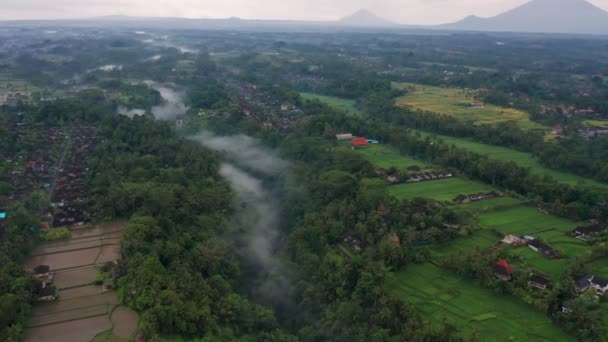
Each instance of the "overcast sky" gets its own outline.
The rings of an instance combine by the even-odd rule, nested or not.
[[[202,17],[211,18],[238,17],[252,19],[293,19],[316,20],[333,20],[343,17],[363,8],[371,10],[379,15],[396,22],[406,24],[434,24],[455,21],[472,14],[480,16],[493,16],[527,2],[529,0],[0,0],[0,20],[9,19],[35,19],[80,18],[119,14],[135,16],[164,16],[198,18]],[[608,11],[608,0],[589,0],[594,4]]]

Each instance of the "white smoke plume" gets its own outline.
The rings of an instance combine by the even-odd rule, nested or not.
[[[171,120],[186,113],[187,109],[184,102],[184,92],[177,90],[172,84],[162,84],[152,81],[145,81],[144,83],[150,87],[158,91],[163,99],[164,103],[161,105],[152,107],[152,113],[156,119],[165,120]]]
[[[264,146],[257,140],[245,135],[225,136],[216,136],[207,132],[205,132],[191,138],[213,150],[225,152],[234,157],[235,162],[243,166],[268,175],[277,175],[288,169],[289,163],[279,157],[276,152]]]
[[[263,146],[259,141],[250,137],[243,135],[219,137],[209,133],[204,133],[191,138],[213,150],[227,153],[237,166],[227,163],[221,164],[220,173],[229,183],[236,196],[234,206],[236,212],[233,220],[242,232],[237,239],[244,242],[246,248],[242,250],[243,257],[252,262],[263,271],[260,286],[255,290],[267,298],[272,298],[284,301],[287,296],[283,296],[289,289],[289,271],[280,258],[276,256],[274,252],[280,238],[280,202],[262,180],[243,169],[248,169],[267,176],[278,176],[289,167],[289,163],[281,158],[272,150]]]
[[[145,115],[145,110],[141,109],[133,109],[129,110],[128,108],[123,106],[119,106],[118,109],[118,113],[122,115],[124,115],[130,118],[132,118],[136,116],[141,116]]]

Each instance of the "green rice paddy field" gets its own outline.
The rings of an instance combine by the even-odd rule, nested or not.
[[[411,199],[419,197],[434,199],[440,201],[445,201],[452,202],[458,195],[463,194],[465,195],[482,192],[488,192],[496,190],[490,186],[483,183],[473,181],[461,178],[455,177],[446,179],[416,183],[395,185],[389,188],[389,193],[400,199]]]
[[[532,154],[518,151],[503,147],[480,143],[467,139],[438,135],[437,137],[441,139],[446,143],[451,144],[478,154],[485,155],[493,159],[508,161],[512,161],[524,168],[529,168],[531,172],[540,175],[548,175],[563,183],[573,185],[583,184],[588,186],[597,187],[608,189],[608,184],[602,183],[573,174],[565,172],[553,170],[544,167],[536,160]],[[424,136],[430,133],[418,131]]]
[[[418,166],[424,169],[428,169],[430,167],[425,162],[419,161],[409,157],[401,155],[397,149],[387,145],[378,144],[362,149],[357,149],[356,151],[375,166],[379,168],[383,168],[387,169],[394,167],[400,171],[412,166]]]
[[[474,91],[470,90],[466,92],[462,89],[445,87],[436,87],[418,84],[408,83],[394,83],[393,87],[397,89],[415,89],[404,96],[398,98],[396,102],[398,106],[406,106],[421,110],[454,116],[464,121],[471,122],[475,124],[495,124],[507,122],[512,122],[525,129],[545,129],[547,128],[530,120],[528,113],[512,108],[504,108],[486,104],[484,108],[470,108],[475,99],[466,93],[473,95]]]
[[[508,296],[500,295],[489,289],[483,288],[471,281],[460,278],[431,264],[411,265],[404,271],[396,273],[389,279],[389,287],[395,295],[414,305],[431,324],[439,324],[445,320],[453,324],[461,330],[466,340],[474,336],[479,341],[569,341],[563,332],[552,324],[551,320],[541,312],[535,310],[531,307]]]
[[[306,100],[318,100],[323,103],[338,110],[358,116],[362,113],[356,108],[354,100],[345,99],[336,97],[322,95],[311,93],[300,93],[301,97]]]
[[[480,287],[474,281],[465,279],[431,264],[409,266],[406,270],[392,274],[388,287],[395,295],[416,306],[426,320],[439,324],[444,320],[457,326],[466,339],[474,336],[478,341],[566,341],[571,340],[541,312],[512,297],[499,295],[490,289]],[[433,259],[477,249],[484,250],[494,245],[508,234],[522,235],[529,234],[544,241],[562,254],[562,259],[550,260],[527,247],[512,248],[511,253],[519,258],[512,257],[509,261],[515,268],[526,266],[557,281],[572,258],[588,251],[589,247],[583,242],[566,235],[580,223],[539,212],[534,206],[528,206],[525,199],[506,196],[467,204],[452,204],[452,209],[467,210],[477,217],[480,228],[469,237],[460,238],[448,243],[428,246]],[[389,192],[399,198],[422,197],[451,202],[458,195],[497,190],[490,185],[462,178],[454,178],[410,184],[403,184],[389,187]],[[432,166],[401,155],[397,150],[385,145],[379,145],[357,151],[376,166],[385,168],[396,167],[401,169],[415,164],[426,169]],[[598,274],[608,276],[608,260],[599,260],[591,266]]]

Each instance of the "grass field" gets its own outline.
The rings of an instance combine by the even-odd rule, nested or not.
[[[596,260],[590,265],[592,271],[594,275],[604,278],[608,278],[608,258],[604,258]]]
[[[547,228],[552,228],[564,234],[568,231],[573,230],[576,226],[575,222],[554,216],[540,213],[536,208],[527,206],[518,206],[503,210],[487,212],[480,215],[479,220],[480,225],[489,228],[493,228],[505,234],[514,234],[518,235],[531,234]]]
[[[587,126],[598,127],[607,127],[608,125],[608,120],[584,120],[583,123],[583,125]]]
[[[416,183],[395,185],[389,188],[389,192],[396,197],[400,199],[411,199],[419,197],[435,199],[441,201],[453,201],[455,197],[461,194],[470,194],[482,192],[488,192],[496,190],[489,185],[461,178],[450,178],[447,179]]]
[[[557,280],[571,259],[586,252],[589,247],[584,243],[565,234],[577,226],[576,222],[550,215],[542,214],[535,207],[521,206],[484,213],[479,216],[479,222],[482,227],[495,229],[504,234],[524,235],[528,234],[544,241],[563,255],[563,259],[555,260],[550,260],[527,247],[515,248],[511,252],[524,258],[522,262],[514,262],[514,266],[526,264]],[[538,232],[545,229],[551,230]]]
[[[583,184],[588,186],[597,187],[608,189],[608,184],[602,183],[569,173],[549,169],[544,167],[536,160],[532,154],[518,151],[503,147],[475,142],[467,139],[450,137],[441,135],[439,137],[446,143],[451,144],[478,154],[485,155],[493,159],[508,161],[512,161],[524,168],[529,168],[531,172],[540,175],[547,175],[553,177],[558,181],[566,184],[575,185]],[[430,135],[429,133],[418,131],[424,136]]]
[[[511,207],[523,204],[522,200],[512,197],[505,196],[486,200],[479,201],[467,204],[458,205],[453,209],[462,210],[466,210],[479,213]]]
[[[311,93],[300,93],[301,97],[306,100],[317,100],[330,106],[338,110],[355,115],[359,115],[362,113],[356,108],[354,100],[345,99],[336,97],[320,95]]]
[[[569,341],[565,334],[552,324],[549,318],[542,313],[508,296],[502,296],[489,289],[481,288],[473,282],[458,277],[431,264],[409,266],[405,271],[394,274],[389,280],[389,287],[394,294],[417,307],[423,316],[429,323],[437,325],[444,321],[454,324],[461,330],[466,341],[474,335],[478,341]]]
[[[430,247],[430,251],[434,257],[445,257],[463,252],[464,251],[472,251],[476,249],[485,250],[493,245],[503,237],[495,234],[488,230],[477,230],[472,236],[464,238],[460,238],[448,243],[437,244]]]
[[[426,163],[416,160],[410,157],[401,155],[397,149],[387,145],[379,144],[375,144],[363,149],[357,149],[356,152],[360,154],[375,166],[379,168],[383,168],[387,169],[394,167],[399,170],[403,170],[411,166],[418,166],[424,169],[429,167]]]
[[[470,108],[475,99],[470,94],[474,93],[473,89],[466,92],[462,89],[456,88],[446,88],[407,83],[395,83],[394,87],[398,89],[415,88],[415,91],[409,93],[397,99],[397,105],[402,106],[409,106],[416,109],[455,116],[465,121],[477,124],[496,124],[506,122],[512,122],[525,129],[546,129],[546,127],[531,121],[528,113],[512,108],[503,108],[492,105],[485,105],[485,108]]]

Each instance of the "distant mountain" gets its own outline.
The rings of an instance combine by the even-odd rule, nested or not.
[[[343,18],[338,21],[339,24],[347,26],[364,27],[382,27],[395,26],[398,25],[388,20],[383,18],[368,10],[362,9],[349,16]]]
[[[468,17],[461,21],[451,24],[441,25],[440,28],[445,29],[480,31],[538,32],[543,33],[566,33],[589,34],[608,34],[608,12],[584,0],[534,0],[497,16],[489,18],[482,18],[474,16]]]

